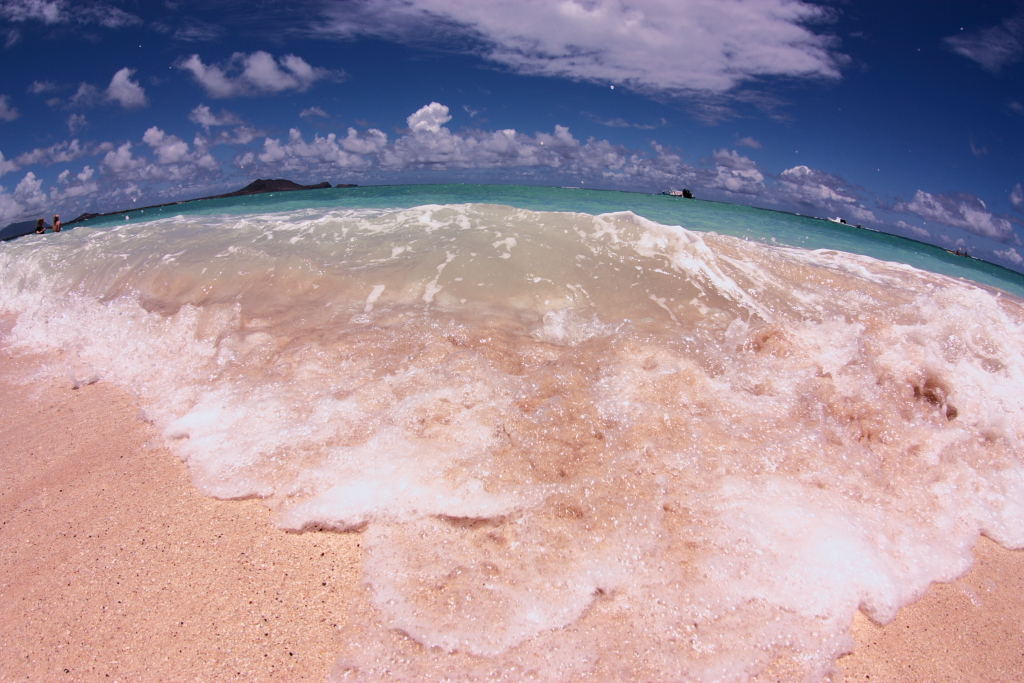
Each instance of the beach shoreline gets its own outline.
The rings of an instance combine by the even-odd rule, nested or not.
[[[0,387],[5,398],[0,408],[0,577],[0,680],[151,681],[323,681],[339,653],[353,641],[370,614],[361,581],[360,533],[287,533],[271,525],[269,511],[256,500],[220,501],[202,496],[190,485],[184,464],[161,445],[130,396],[103,381],[76,389],[59,371],[66,359],[0,352]],[[975,549],[976,563],[970,573],[953,583],[933,585],[922,600],[902,610],[892,623],[881,628],[858,613],[852,628],[856,649],[836,663],[847,681],[1005,681],[1024,669],[1024,551],[1007,551],[984,538]],[[761,674],[756,680],[790,681],[782,669]]]
[[[191,486],[183,463],[169,451],[149,445],[155,434],[128,395],[103,382],[72,390],[71,383],[32,369],[39,357],[19,357],[3,350],[0,371],[2,391],[0,461],[0,680],[149,681],[322,681],[341,647],[339,639],[360,589],[359,534],[334,533],[287,533],[271,525],[269,511],[257,501],[221,501],[202,496]]]

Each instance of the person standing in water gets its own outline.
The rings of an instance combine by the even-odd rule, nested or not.
[[[40,217],[37,222],[35,230],[36,234],[43,234],[45,230],[44,219]]]
[[[53,222],[52,227],[53,232],[60,232],[61,228],[61,223],[57,214],[55,214],[53,218]]]

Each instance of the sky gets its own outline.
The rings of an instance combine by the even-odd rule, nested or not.
[[[832,218],[954,249],[1024,272],[1024,1],[758,0],[180,0],[0,0],[0,225],[60,213],[65,221],[84,212],[103,212],[236,190],[257,178],[286,178],[302,183],[514,183],[656,192],[688,188],[696,197]]]

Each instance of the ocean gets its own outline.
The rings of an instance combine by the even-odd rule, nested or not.
[[[1024,276],[908,240],[791,214],[663,196],[555,188],[457,185],[327,189],[201,201],[94,219],[59,234],[31,235],[0,245],[0,311],[17,319],[4,342],[15,349],[64,352],[70,383],[110,382],[133,394],[202,493],[223,499],[260,497],[282,528],[298,531],[362,531],[364,584],[377,616],[338,657],[334,680],[583,680],[742,681],[780,658],[819,681],[851,644],[847,631],[857,609],[884,623],[934,582],[952,580],[968,569],[980,533],[1009,548],[1024,548]]]

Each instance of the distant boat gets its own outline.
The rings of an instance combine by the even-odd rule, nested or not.
[[[675,190],[665,191],[660,194],[674,197],[689,198],[694,198],[691,192],[687,188],[682,190]]]
[[[837,217],[835,218],[829,218],[827,219],[831,222],[838,223],[846,225],[847,221],[843,218]]]

